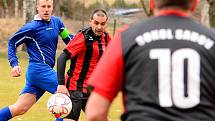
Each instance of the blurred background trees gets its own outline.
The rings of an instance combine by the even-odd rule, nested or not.
[[[215,27],[215,0],[207,0],[209,4],[209,20],[210,24],[214,29]]]
[[[71,32],[76,32],[80,29],[88,25],[89,17],[92,11],[97,8],[102,8],[106,10],[110,16],[108,29],[113,33],[110,33],[114,36],[115,28],[125,24],[133,23],[141,19],[147,18],[148,15],[150,15],[149,6],[149,0],[54,0],[54,9],[53,14],[61,17],[68,27]],[[0,35],[1,33],[0,40],[0,48],[1,46],[1,40],[7,41],[11,34],[26,22],[32,20],[36,12],[36,0],[0,0]],[[199,5],[197,10],[194,15],[198,20],[207,25],[215,28],[215,0],[201,0],[201,4]]]
[[[137,2],[125,2],[128,1],[133,1],[131,0],[54,0],[54,14],[58,16],[63,16],[72,19],[78,20],[82,20],[83,18],[81,17],[88,17],[88,16],[93,9],[98,8],[102,8],[106,10],[108,10],[111,8],[137,8],[142,6]],[[35,2],[37,0],[0,0],[0,18],[6,18],[19,17],[17,16],[22,17],[23,15],[23,11],[25,7],[24,5],[26,4],[27,5],[34,6]],[[81,12],[81,11],[85,11],[82,13],[86,14],[83,16]],[[137,0],[132,0],[135,1]]]
[[[34,17],[34,16],[36,13],[36,0],[23,0],[23,18],[25,22],[27,22],[31,21]]]
[[[149,0],[54,0],[54,15],[60,16],[63,17],[74,20],[83,20],[81,21],[88,19],[89,16],[93,9],[98,8],[102,8],[106,10],[108,10],[118,8],[124,9],[133,8],[142,8],[143,2],[144,1],[147,7],[148,7],[148,2]],[[32,14],[35,12],[31,6],[34,6],[36,0],[0,0],[0,18],[26,18],[27,15]],[[206,4],[206,1],[209,3],[209,7],[208,14],[209,12],[210,25],[214,27],[215,27],[215,0],[205,0],[201,0],[201,3]],[[29,9],[25,9],[25,4],[26,6]]]

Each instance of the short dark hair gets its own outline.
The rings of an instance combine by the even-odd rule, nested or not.
[[[189,10],[192,4],[192,1],[194,0],[155,0],[156,7],[159,9],[161,9],[169,7],[175,7],[180,8],[185,10]]]
[[[92,13],[90,17],[91,21],[92,20],[94,15],[96,14],[99,16],[103,16],[103,15],[107,17],[107,21],[108,19],[108,17],[107,12],[103,9],[95,9]],[[104,14],[97,14],[97,13],[101,12]]]

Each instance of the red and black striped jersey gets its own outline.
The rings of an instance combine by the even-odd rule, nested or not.
[[[98,61],[105,50],[107,46],[107,45],[111,39],[108,33],[105,32],[103,35],[99,36],[95,36],[94,33],[91,28],[88,28],[78,33],[70,42],[67,46],[66,48],[71,55],[71,63],[70,68],[66,76],[66,85],[69,90],[74,90],[72,91],[78,90],[86,93],[87,91],[86,87],[86,83],[96,66]]]
[[[124,121],[215,121],[215,48],[214,46],[215,34],[214,30],[210,29],[187,17],[183,14],[175,13],[173,11],[166,14],[162,14],[140,23],[130,26],[122,31],[121,30],[110,44],[108,49],[101,59],[96,69],[93,73],[88,83],[89,85],[94,87],[94,92],[99,94],[112,101],[119,91],[123,91],[123,100],[125,110],[121,118]]]

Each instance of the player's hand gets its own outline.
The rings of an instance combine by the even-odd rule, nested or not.
[[[14,66],[11,72],[11,76],[13,77],[17,77],[21,76],[21,67],[19,66]]]
[[[66,96],[70,96],[69,92],[65,85],[58,85],[57,89],[57,93],[62,93],[68,95]]]

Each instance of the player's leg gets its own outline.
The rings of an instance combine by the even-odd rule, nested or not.
[[[38,99],[43,95],[45,91],[41,90],[41,89],[34,86],[32,82],[33,81],[26,81],[26,84],[21,93],[18,99],[15,104],[14,104],[10,106],[9,107],[12,114],[12,118],[13,117],[24,114],[25,113],[31,108],[33,104],[35,104]],[[27,80],[29,80],[28,75],[26,79]]]
[[[72,111],[70,113],[63,121],[78,121],[81,111],[82,107],[82,103],[81,99],[83,98],[83,93],[79,91],[69,91],[70,95],[70,98],[72,102]]]
[[[28,69],[26,73],[26,84],[22,91],[22,92],[15,104],[12,105],[8,107],[6,107],[0,110],[0,121],[6,121],[18,115],[21,115],[28,111],[32,106],[32,105],[36,103],[36,101],[46,92],[40,88],[39,88],[35,85],[34,84],[38,82],[41,78],[39,78],[44,76],[42,75],[40,69],[41,71],[40,65],[38,66],[35,64],[29,64]],[[37,71],[38,70],[40,71]]]
[[[12,118],[19,115],[25,114],[33,105],[34,104],[36,103],[37,99],[38,98],[41,96],[36,96],[35,94],[27,93],[22,93],[18,98],[16,102],[17,103],[13,103],[15,104],[8,106],[10,107],[5,107],[4,109],[0,110],[0,121],[7,121]],[[26,89],[25,87],[24,89]],[[40,95],[42,95],[41,93]]]
[[[15,104],[14,104],[10,106],[9,107],[9,108],[11,112],[12,116],[13,117],[24,114],[25,113],[32,107],[32,105],[36,103],[36,96],[35,94],[25,93],[26,94],[21,94]]]
[[[12,118],[12,115],[10,111],[9,107],[5,107],[1,109],[0,112],[0,121],[7,121]]]
[[[56,71],[48,67],[44,66],[42,66],[43,73],[39,74],[42,75],[40,78],[41,81],[36,81],[38,82],[34,85],[38,87],[39,87],[43,90],[47,91],[52,94],[54,94],[57,90],[58,82],[57,78],[57,74]],[[63,121],[63,119],[61,118],[56,118],[56,120],[54,121]],[[37,80],[39,79],[34,79]],[[40,69],[41,71],[41,68]]]
[[[85,93],[83,94],[82,105],[82,109],[85,113],[85,108],[89,97],[90,95],[90,93]]]
[[[28,111],[32,106],[34,104],[35,104],[38,99],[43,95],[45,91],[38,89],[32,85],[32,83],[30,81],[26,81],[26,84],[16,102],[16,103],[8,107],[6,107],[1,110],[0,111],[0,121],[7,121],[12,118],[16,116],[21,115]],[[28,78],[26,79],[28,80]]]

